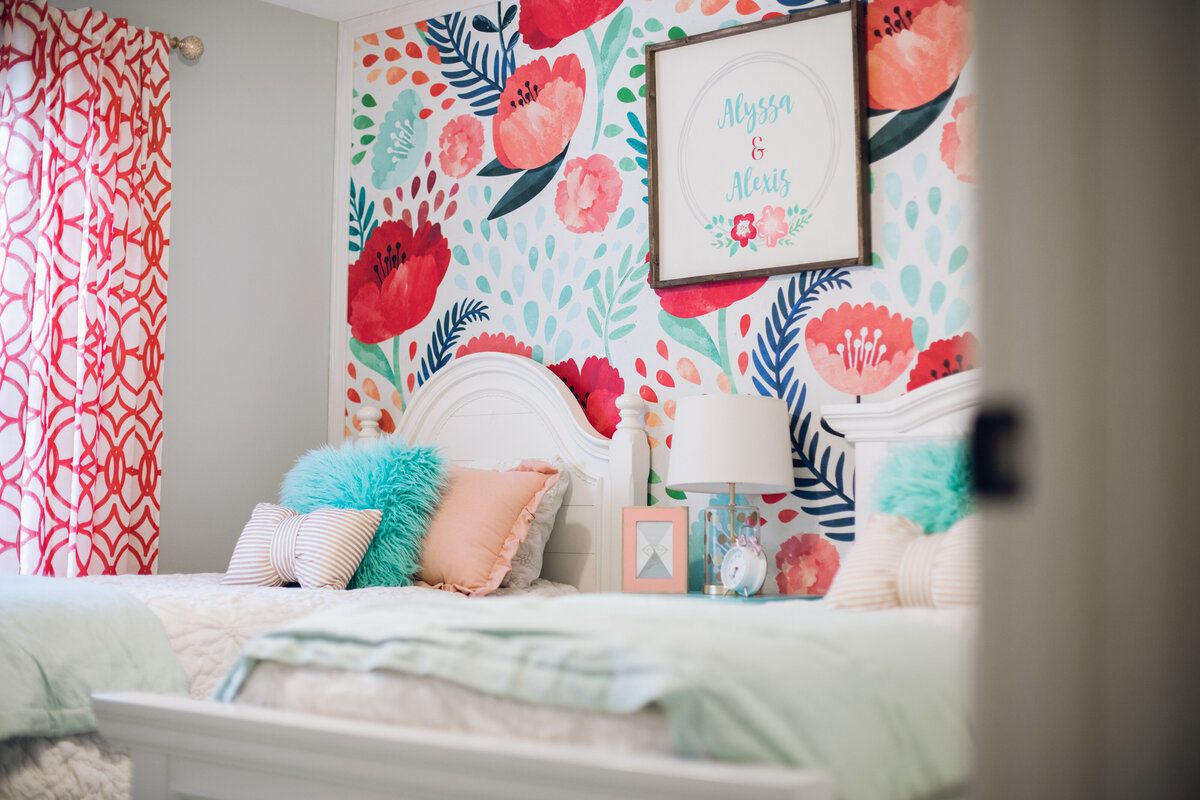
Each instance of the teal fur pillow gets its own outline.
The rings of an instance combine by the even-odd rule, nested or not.
[[[971,470],[966,442],[957,441],[927,442],[898,445],[891,448],[876,479],[875,492],[875,511],[908,518],[921,525],[928,534],[948,530],[954,523],[974,510]]]
[[[305,454],[285,476],[281,488],[280,504],[302,514],[326,507],[349,509],[379,509],[382,513],[381,522],[347,589],[377,586],[409,586],[420,567],[422,541],[448,482],[444,460],[435,448],[428,446],[410,447],[399,438],[385,438],[361,444],[348,442],[338,447],[325,446]]]

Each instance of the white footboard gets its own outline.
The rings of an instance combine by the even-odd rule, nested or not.
[[[625,800],[632,798],[675,800],[833,800],[832,781],[819,774],[768,767],[739,766],[661,757],[643,757],[367,723],[150,694],[126,693],[93,696],[100,731],[111,743],[129,748],[134,759],[133,800],[245,800],[266,798],[364,800],[368,798],[430,800],[493,798],[497,800]]]

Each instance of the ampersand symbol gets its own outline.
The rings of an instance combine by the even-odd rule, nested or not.
[[[761,160],[765,153],[765,148],[761,146],[762,140],[762,136],[754,136],[751,141],[751,158],[754,160]]]

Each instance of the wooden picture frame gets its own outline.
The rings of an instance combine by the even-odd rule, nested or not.
[[[623,508],[622,543],[622,590],[626,592],[650,592],[683,593],[687,591],[688,569],[688,507],[627,507]]]
[[[870,263],[870,227],[866,175],[866,72],[863,60],[863,8],[857,0],[652,45],[646,47],[650,283],[656,288]]]

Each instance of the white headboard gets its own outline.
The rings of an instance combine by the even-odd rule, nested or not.
[[[399,422],[396,433],[412,444],[438,444],[450,462],[464,463],[482,459],[499,461],[517,458],[562,458],[570,467],[570,485],[545,554],[542,577],[576,586],[583,591],[620,591],[621,581],[621,513],[623,506],[646,505],[650,449],[641,416],[645,406],[638,396],[626,394],[616,401],[622,417],[611,441],[597,433],[562,380],[532,359],[501,353],[479,353],[458,358],[437,372],[413,394]],[[366,408],[360,412],[363,438],[378,435],[379,410]]]
[[[827,405],[822,407],[821,414],[828,424],[845,435],[846,439],[855,445],[855,489],[856,531],[861,531],[873,506],[874,484],[880,468],[891,444],[896,442],[958,438],[968,434],[980,401],[982,375],[980,370],[971,370],[937,380],[917,388],[892,400],[880,403]]]

